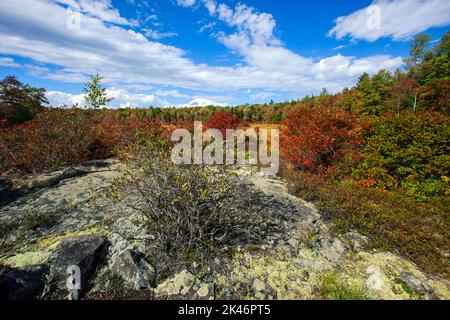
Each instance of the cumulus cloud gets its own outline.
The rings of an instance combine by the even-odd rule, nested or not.
[[[316,61],[315,59],[301,56],[284,47],[281,40],[275,36],[276,22],[271,14],[258,12],[255,8],[239,3],[234,8],[222,3],[218,3],[214,0],[202,0],[210,15],[224,22],[231,27],[236,28],[236,32],[229,34],[222,32],[217,33],[218,40],[230,49],[244,57],[247,65],[254,67],[272,77],[275,77],[282,81],[285,87],[293,87],[299,85],[305,89],[315,80],[321,82],[314,82],[315,87],[327,87],[332,91],[340,90],[344,86],[349,86],[357,76],[364,72],[373,73],[381,69],[394,70],[402,65],[402,58],[385,55],[381,55],[358,59],[356,57],[337,55]],[[275,89],[286,89],[280,87]]]
[[[378,66],[382,65],[384,69],[390,70],[394,69],[402,63],[402,58],[398,57],[396,58],[392,58],[386,55],[379,55],[366,58],[357,59],[354,57],[343,56],[339,54],[338,55],[320,60],[320,61],[313,66],[313,71],[317,79],[325,79],[332,80],[334,76],[337,79],[343,77],[351,78],[360,76],[363,72],[374,73],[378,71],[380,67]]]
[[[321,59],[301,56],[283,46],[282,42],[275,36],[276,22],[271,14],[259,12],[254,8],[239,3],[234,8],[209,0],[201,0],[202,4],[214,18],[224,22],[235,30],[230,33],[217,33],[217,40],[243,57],[245,64],[236,66],[213,66],[195,63],[188,58],[184,50],[149,39],[143,34],[125,26],[131,22],[122,20],[118,11],[112,7],[110,1],[102,0],[102,5],[90,7],[92,0],[20,0],[1,0],[0,5],[0,53],[28,58],[41,63],[52,65],[51,70],[39,70],[41,77],[61,81],[78,83],[86,81],[91,74],[101,73],[108,84],[115,87],[130,88],[135,85],[144,86],[164,86],[187,89],[203,92],[236,92],[247,88],[264,91],[281,91],[294,92],[300,95],[313,92],[319,88],[326,87],[332,92],[353,84],[360,72],[374,72],[382,68],[395,69],[401,65],[401,58],[386,55],[363,58],[358,58],[338,55]],[[119,95],[130,100],[122,102],[143,106],[161,103],[156,95],[133,95],[126,90]],[[67,28],[67,20],[71,17],[66,7],[81,6],[80,28]],[[199,5],[194,1],[180,1],[186,6]],[[60,93],[53,93],[53,97],[62,97]]]
[[[141,94],[131,93],[126,90],[122,89],[116,89],[113,88],[105,90],[108,96],[115,99],[109,105],[116,107],[122,107],[120,108],[127,107],[134,108],[138,107],[161,106],[168,105],[169,103],[160,99],[160,98],[155,95],[151,94]]]
[[[107,106],[113,108],[123,108],[128,107],[132,108],[153,106],[157,107],[170,105],[169,103],[152,94],[141,94],[131,93],[127,90],[123,89],[110,88],[105,91],[109,97],[114,98]],[[84,106],[85,102],[83,94],[71,94],[58,91],[47,91],[46,96],[50,105],[54,107],[60,107],[65,105],[70,107],[76,104],[80,106]]]
[[[84,102],[85,103],[83,94],[76,95],[58,91],[48,91],[47,93],[46,91],[46,96],[49,102],[49,105],[53,107],[59,107],[66,106],[70,107],[76,105],[83,106]]]
[[[354,39],[361,39],[373,42],[383,37],[389,37],[395,40],[403,40],[433,27],[441,27],[450,24],[450,1],[446,0],[375,0],[370,6],[357,11],[349,15],[338,18],[335,23],[335,27],[329,31],[329,35],[341,39],[348,36]]]
[[[120,12],[112,6],[111,0],[56,0],[57,3],[64,5],[75,12],[78,12],[86,14],[90,16],[98,18],[105,22],[109,22],[114,23],[121,25],[136,25],[136,21],[130,21],[120,16]]]

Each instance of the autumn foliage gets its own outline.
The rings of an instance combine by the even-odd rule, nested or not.
[[[420,92],[419,102],[423,105],[429,106],[431,108],[440,111],[446,112],[450,112],[450,80],[446,79],[447,80],[436,80],[432,81],[422,88]]]
[[[210,117],[208,121],[203,124],[203,128],[206,130],[211,129],[217,129],[221,131],[224,137],[227,129],[235,129],[244,128],[247,124],[236,115],[231,113],[221,112],[217,112]]]
[[[76,164],[94,159],[104,159],[114,156],[117,150],[150,135],[160,139],[166,132],[159,124],[145,120],[140,120],[135,117],[119,120],[114,117],[114,113],[89,110],[73,109],[66,110],[62,109],[50,109],[40,113],[35,119],[22,124],[2,129],[0,127],[0,173],[29,173],[55,170],[65,166]]]
[[[351,155],[356,157],[363,141],[362,136],[363,127],[360,120],[353,114],[337,108],[328,108],[319,106],[312,109],[306,108],[302,108],[290,114],[287,119],[283,122],[283,128],[281,136],[281,143],[282,153],[286,160],[295,166],[309,172],[325,174],[334,171],[336,167],[346,156]]]

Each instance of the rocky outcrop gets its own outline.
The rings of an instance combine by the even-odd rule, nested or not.
[[[111,170],[111,165],[116,162],[109,160],[94,160],[75,167],[71,167],[61,170],[49,173],[23,176],[18,177],[13,175],[9,176],[0,177],[0,206],[5,205],[32,192],[52,187],[57,185],[61,182],[65,180],[79,177],[97,172],[105,172]]]
[[[54,287],[65,292],[59,299],[67,296],[68,265],[80,266],[82,289],[88,297],[102,297],[113,291],[115,297],[128,296],[126,292],[142,292],[146,296],[163,299],[323,299],[340,297],[374,299],[450,299],[448,281],[423,273],[415,264],[392,253],[372,251],[368,247],[369,239],[355,232],[339,236],[334,235],[314,205],[289,194],[285,183],[277,178],[263,175],[248,167],[235,167],[236,183],[245,184],[248,200],[246,207],[235,208],[244,214],[249,210],[259,212],[268,218],[261,221],[268,233],[257,243],[236,243],[225,249],[228,254],[213,262],[215,272],[193,268],[180,267],[175,274],[161,274],[153,245],[158,239],[141,226],[145,221],[137,208],[145,200],[138,194],[130,194],[121,202],[117,202],[109,189],[115,179],[122,177],[125,167],[115,160],[100,161],[33,179],[20,197],[0,208],[0,224],[9,225],[5,248],[0,248],[0,263],[7,272],[1,272],[0,292],[5,299],[49,297]],[[20,183],[11,181],[0,186],[1,192],[16,190]],[[337,296],[327,292],[327,283],[332,279],[336,289],[342,291]],[[42,293],[44,282],[47,289]]]
[[[106,243],[102,237],[93,234],[91,235],[86,235],[65,239],[61,242],[56,251],[50,267],[50,273],[48,279],[48,285],[53,285],[62,290],[67,289],[68,269],[72,266],[79,268],[79,284],[80,290],[86,289],[90,279],[94,275],[97,266],[104,256],[102,250]]]
[[[39,297],[45,285],[46,275],[48,271],[48,266],[44,265],[33,265],[21,269],[8,267],[6,266],[0,267],[0,299],[7,300],[18,300],[35,299]]]
[[[196,278],[193,274],[186,270],[184,270],[177,274],[173,277],[167,280],[158,286],[155,291],[159,296],[166,297],[173,299],[203,300],[210,300],[214,299],[214,287],[212,283],[202,282]]]
[[[254,292],[253,294],[256,299],[261,300],[272,300],[276,298],[277,294],[275,290],[268,284],[266,282],[259,279],[254,279],[254,280],[252,284],[252,289]]]
[[[143,255],[131,250],[125,250],[118,254],[113,263],[111,270],[113,274],[121,278],[124,282],[125,287],[136,290],[148,289],[155,286],[156,282],[156,271],[152,265],[147,261]]]
[[[108,240],[105,236],[105,229],[101,226],[106,214],[108,218],[123,212],[116,208],[113,203],[108,197],[107,191],[113,180],[121,176],[122,165],[117,161],[113,160],[90,162],[75,168],[71,168],[46,175],[23,178],[21,184],[15,182],[16,186],[23,185],[29,191],[14,201],[0,208],[0,224],[12,227],[6,229],[9,233],[6,238],[6,248],[0,248],[0,265],[19,270],[26,270],[38,265],[45,265],[50,273],[45,281],[47,285],[44,296],[48,295],[55,287],[67,293],[66,282],[68,277],[67,267],[74,264],[80,268],[81,274],[82,288],[87,288],[91,285],[88,280],[93,276],[98,267],[105,263],[101,260],[106,256]]]

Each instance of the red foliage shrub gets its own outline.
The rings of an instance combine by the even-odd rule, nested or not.
[[[109,158],[115,155],[115,151],[150,135],[157,139],[164,139],[165,130],[159,124],[146,120],[140,120],[134,116],[124,120],[117,120],[111,112],[100,112],[88,110],[73,109],[69,110],[57,109],[51,109],[40,113],[36,119],[19,125],[0,130],[0,173],[29,173],[55,170],[68,165],[78,164],[88,160]]]
[[[159,123],[145,119],[141,120],[136,117],[131,117],[126,119],[118,120],[114,117],[108,114],[109,115],[103,115],[98,121],[94,121],[89,127],[89,132],[94,138],[90,146],[94,153],[90,155],[94,158],[106,158],[111,156],[114,149],[126,146],[150,135],[156,139],[167,139],[165,131]]]
[[[338,164],[348,155],[351,157],[357,153],[363,141],[362,136],[363,127],[355,114],[350,113],[338,108],[315,107],[314,109],[302,108],[289,114],[283,124],[281,135],[281,150],[283,155],[288,162],[306,171],[324,174],[333,172]],[[357,158],[356,154],[353,158]]]
[[[179,121],[173,124],[174,128],[179,129],[185,129],[191,132],[195,131],[194,130],[194,122],[191,120],[182,120],[184,121]]]
[[[236,129],[245,128],[247,124],[236,115],[231,113],[221,112],[217,112],[210,117],[208,121],[203,124],[204,130],[213,129],[217,129],[221,131],[224,137],[227,129]]]

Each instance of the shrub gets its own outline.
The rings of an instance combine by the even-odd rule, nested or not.
[[[155,248],[148,248],[161,278],[179,268],[195,268],[199,271],[206,272],[208,267],[216,265],[210,262],[228,252],[226,247],[241,243],[245,244],[258,243],[264,239],[262,223],[266,218],[260,210],[252,210],[243,186],[233,182],[233,178],[219,168],[206,168],[199,166],[178,166],[172,163],[167,143],[153,142],[137,146],[127,159],[131,174],[115,186],[114,197],[122,198],[137,193],[144,201],[134,206],[130,201],[122,201],[125,205],[136,211],[143,219],[140,225],[155,237]]]
[[[281,135],[281,151],[286,160],[296,167],[309,172],[318,173],[328,173],[336,170],[336,166],[342,162],[346,157],[356,157],[362,143],[362,126],[359,119],[353,114],[337,108],[314,107],[313,109],[303,108],[293,112],[283,122],[283,129]]]
[[[244,128],[247,124],[236,115],[231,113],[221,112],[217,112],[212,115],[207,122],[205,122],[203,126],[205,130],[210,129],[219,129],[225,137],[226,129],[235,129]]]
[[[290,182],[289,187],[291,193],[305,200],[314,202],[321,211],[325,218],[332,222],[334,233],[345,233],[355,230],[370,237],[373,247],[398,253],[414,261],[427,272],[440,274],[444,276],[449,276],[448,264],[445,249],[450,246],[450,242],[447,234],[450,227],[448,217],[449,200],[436,203],[418,203],[412,199],[403,195],[358,185],[355,181],[349,180],[336,181],[308,173],[284,169],[281,174]]]
[[[366,132],[366,140],[363,151],[363,159],[353,174],[360,181],[373,181],[372,185],[390,189],[398,189],[411,196],[422,201],[435,197],[446,197],[450,195],[448,176],[450,169],[450,147],[448,143],[450,139],[450,121],[447,115],[431,111],[423,111],[417,112],[405,111],[399,114],[387,114],[374,119],[372,130]]]
[[[114,156],[117,150],[137,141],[149,134],[158,136],[163,134],[165,130],[159,125],[147,120],[141,121],[133,117],[123,120],[116,120],[113,113],[76,109],[49,109],[40,113],[37,118],[23,124],[0,130],[0,173],[30,173],[55,170],[65,166],[72,165],[95,159],[102,159]]]

